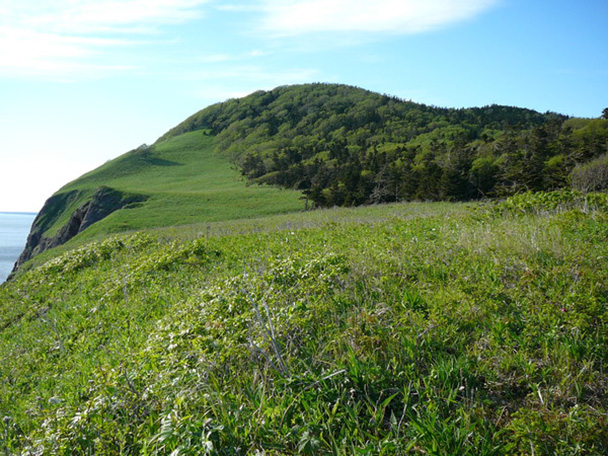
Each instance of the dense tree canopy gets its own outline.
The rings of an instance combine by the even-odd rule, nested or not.
[[[576,119],[553,113],[542,114],[528,109],[493,105],[480,108],[450,109],[428,106],[343,85],[312,84],[281,87],[271,91],[259,91],[247,97],[214,105],[196,114],[169,132],[166,137],[194,130],[205,130],[216,136],[218,151],[230,156],[249,181],[300,189],[318,206],[354,205],[418,199],[427,200],[464,200],[512,194],[530,190],[551,190],[569,185],[569,175],[576,166],[602,156],[608,149],[608,119]]]

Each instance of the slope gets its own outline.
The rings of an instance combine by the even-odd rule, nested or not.
[[[148,196],[146,202],[127,211],[116,213],[113,219],[107,221],[108,225],[100,224],[98,230],[122,230],[186,224],[204,221],[230,220],[299,210],[303,208],[299,193],[269,187],[247,186],[228,160],[214,151],[214,137],[200,131],[186,134],[131,152],[66,186],[61,191],[69,191],[73,189],[94,188],[105,185],[127,193],[142,193]]]
[[[143,146],[111,161],[65,186],[49,199],[36,220],[25,250],[18,265],[49,248],[55,247],[73,239],[72,244],[92,239],[109,233],[148,228],[254,217],[301,210],[304,205],[298,192],[282,190],[265,186],[248,186],[227,159],[214,151],[214,138],[205,132],[199,131],[185,134],[161,141],[151,146]],[[92,211],[98,214],[91,218]]]
[[[111,237],[68,252],[0,287],[0,446],[8,454],[106,455],[249,455],[455,454],[462,455],[606,454],[608,450],[607,344],[608,202],[606,195],[579,195],[562,192],[514,197],[500,204],[407,203],[303,212],[294,220],[284,215],[258,220],[249,232],[222,236],[197,236],[195,231],[164,230]],[[287,229],[275,230],[276,218],[293,222]]]

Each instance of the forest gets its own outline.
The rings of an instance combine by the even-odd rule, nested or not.
[[[201,130],[216,137],[217,150],[229,156],[250,183],[273,185],[300,190],[313,206],[330,207],[417,200],[463,201],[516,194],[527,191],[548,191],[569,187],[584,191],[600,191],[608,186],[608,118],[582,119],[549,112],[543,114],[529,109],[494,105],[478,108],[442,108],[425,105],[344,85],[324,84],[307,84],[257,92],[247,97],[216,104],[199,112],[169,132],[164,138],[191,131]]]

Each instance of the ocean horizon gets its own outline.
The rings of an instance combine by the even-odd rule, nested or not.
[[[18,211],[0,211],[0,214],[15,215],[32,215],[36,216],[37,214],[36,212]]]
[[[30,212],[0,212],[0,283],[4,282],[13,269],[14,265],[24,248],[33,222],[37,214]]]

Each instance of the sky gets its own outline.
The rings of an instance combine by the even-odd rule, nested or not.
[[[501,104],[582,117],[599,117],[608,103],[608,0],[121,0],[0,0],[0,211],[39,212],[46,199],[71,180],[144,143],[149,144],[189,116],[211,104],[284,85],[315,82],[344,83],[422,103],[445,107],[467,107]]]

